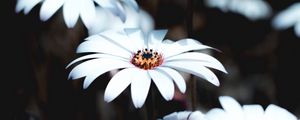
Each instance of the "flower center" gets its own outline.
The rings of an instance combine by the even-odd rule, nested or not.
[[[146,48],[142,50],[138,50],[134,55],[131,61],[131,63],[137,67],[141,68],[142,69],[147,70],[152,69],[162,64],[163,58],[162,60],[162,55],[157,52],[152,50],[153,49],[148,49]]]

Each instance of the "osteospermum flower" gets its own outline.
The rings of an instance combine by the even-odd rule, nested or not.
[[[62,7],[64,20],[67,26],[67,27],[71,28],[74,27],[79,17],[81,18],[85,26],[88,28],[93,24],[96,15],[95,8],[96,3],[102,7],[109,10],[117,16],[119,16],[122,21],[126,21],[126,16],[124,12],[124,9],[122,5],[124,3],[131,7],[132,7],[136,10],[138,9],[138,5],[135,0],[18,0],[17,2],[16,11],[19,12],[24,9],[24,13],[26,14],[36,5],[40,2],[42,2],[42,4],[40,12],[40,18],[42,21],[46,21],[52,16]]]
[[[296,35],[299,37],[300,37],[300,7],[300,3],[296,3],[292,5],[285,10],[281,12],[277,15],[275,17],[272,22],[273,27],[280,30],[283,30],[291,27],[294,26],[294,30]]]
[[[208,120],[205,117],[205,116],[202,112],[198,111],[181,111],[179,112],[174,112],[163,117],[163,119],[157,119],[160,120]]]
[[[211,48],[211,47],[203,45],[195,40],[191,39],[183,39],[176,42],[171,42],[168,40],[163,41],[163,39],[166,34],[167,30],[157,30],[149,32],[149,34],[144,35],[142,31],[138,29],[125,29],[124,32],[117,32],[113,30],[109,31],[105,31],[99,34],[88,37],[84,42],[80,44],[77,50],[77,53],[93,53],[76,59],[69,64],[69,66],[75,63],[83,60],[87,60],[76,66],[72,69],[69,75],[69,78],[74,79],[85,77],[84,81],[83,88],[87,88],[97,77],[106,72],[116,69],[122,69],[112,77],[107,86],[104,94],[105,101],[109,102],[113,100],[125,89],[131,84],[131,94],[134,106],[138,108],[143,105],[147,96],[150,86],[151,80],[154,82],[161,94],[165,100],[171,100],[174,95],[174,87],[173,80],[181,92],[184,93],[186,89],[186,85],[184,79],[175,69],[196,75],[207,80],[213,84],[219,86],[219,82],[218,79],[214,73],[206,67],[210,67],[222,71],[226,73],[226,71],[221,63],[214,58],[206,54],[198,52],[191,52],[191,51]]]
[[[223,96],[219,97],[219,100],[223,108],[224,109],[216,108],[215,108],[209,111],[204,117],[208,120],[297,120],[296,116],[295,116],[291,113],[285,109],[280,107],[273,104],[270,105],[264,110],[262,106],[260,105],[245,105],[241,106],[237,101],[232,98],[228,96]]]
[[[224,12],[228,12],[228,11],[243,15],[244,16],[251,20],[257,20],[266,18],[270,16],[272,12],[270,5],[266,2],[262,0],[206,0],[205,2],[208,7],[218,8],[222,10]]]

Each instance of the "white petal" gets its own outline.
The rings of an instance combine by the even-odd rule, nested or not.
[[[49,19],[60,7],[64,4],[65,0],[45,0],[42,5],[41,7],[40,14],[40,19],[43,21],[45,21]]]
[[[147,41],[145,41],[145,37],[143,33],[140,29],[124,29],[124,30],[129,37],[136,46],[138,49],[143,49],[143,48],[147,46],[145,45]]]
[[[86,27],[88,28],[92,27],[93,24],[95,20],[96,15],[96,11],[94,3],[92,0],[78,0],[82,2],[78,2],[82,4],[81,5],[77,7],[80,7],[80,15],[83,22]],[[104,15],[103,17],[105,17]]]
[[[174,68],[184,72],[190,73],[207,80],[208,81],[213,84],[217,86],[219,86],[219,84],[220,84],[218,79],[214,73],[212,71],[201,65],[195,65],[194,63],[188,62],[184,62],[178,61],[180,62],[171,61],[173,62],[167,62],[162,64],[161,66],[165,66]]]
[[[164,99],[168,101],[172,99],[174,95],[174,85],[172,81],[172,78],[165,74],[155,70],[148,70],[148,72],[151,77],[153,81],[164,98]]]
[[[266,116],[265,120],[297,120],[296,116],[291,113],[285,109],[275,105],[272,104],[268,106],[265,111],[265,118]]]
[[[132,72],[136,73],[132,76],[131,91],[132,100],[133,102],[135,107],[137,108],[141,108],[143,105],[147,97],[149,90],[151,82],[150,76],[147,73],[147,71],[139,69],[136,69]]]
[[[125,3],[136,10],[140,9],[139,8],[137,2],[134,0],[123,0],[124,4]]]
[[[205,117],[205,116],[202,112],[198,111],[194,111],[196,112],[192,112],[190,115],[188,120],[206,120]]]
[[[295,33],[299,38],[300,36],[300,19],[297,24],[296,23],[294,30],[295,28]]]
[[[120,68],[130,67],[134,67],[133,65],[128,62],[123,61],[119,60],[111,59],[106,59],[102,58],[104,59],[95,59],[84,62],[80,64],[73,68],[69,74],[69,79],[77,79],[86,76],[85,80],[84,81],[84,88],[87,88],[97,77],[106,72],[112,70]]]
[[[261,105],[244,105],[243,108],[244,113],[245,117],[245,120],[265,120],[263,119],[264,115],[264,110]]]
[[[123,70],[122,70],[113,76],[113,77],[109,82],[105,90],[104,97],[105,101],[110,102],[116,98],[116,97],[120,95],[122,91],[126,89],[132,81],[132,77],[131,76],[135,74],[133,69],[137,69],[135,68],[128,68]]]
[[[172,78],[177,86],[178,86],[179,90],[183,93],[185,93],[186,89],[186,84],[184,79],[180,73],[175,70],[171,68],[165,67],[157,67],[156,69],[161,71],[164,72],[171,77],[172,77]]]
[[[139,49],[135,44],[138,44],[133,39],[128,37],[125,33],[118,32],[115,30],[107,30],[109,31],[105,31],[99,34],[101,36],[106,37],[104,38],[111,40],[109,41],[113,42],[118,45],[123,47],[124,48],[134,53]]]
[[[73,28],[75,25],[79,17],[79,11],[78,6],[79,8],[80,4],[78,0],[67,0],[64,5],[63,8],[63,14],[64,20],[68,28]]]
[[[225,73],[227,73],[227,72],[224,67],[218,60],[213,57],[203,53],[195,52],[187,52],[189,53],[185,53],[174,56],[167,58],[165,58],[165,62],[172,61],[189,61],[198,62],[204,66],[210,67],[221,71]]]
[[[203,45],[199,42],[195,40],[191,39],[183,39],[166,46],[164,47],[166,48],[162,48],[164,55],[165,58],[167,58],[171,56],[172,56],[185,52],[193,50],[211,49],[212,49],[211,47],[204,45]]]
[[[191,111],[180,111],[182,112],[178,112],[177,115],[178,120],[189,120],[191,119],[188,119],[189,117],[192,113]]]
[[[143,10],[140,10],[139,13],[139,17],[138,15],[139,19],[138,18],[139,22],[139,28],[140,28],[146,33],[147,33],[152,30],[154,29],[154,20],[150,14]],[[129,17],[126,18],[129,19]]]
[[[179,120],[177,116],[178,116],[178,113],[177,112],[173,112],[173,113],[167,115],[163,117],[163,120]]]
[[[106,9],[108,9],[115,15],[120,17],[120,19],[124,22],[126,18],[125,12],[123,7],[119,5],[119,3],[115,0],[93,0],[102,7]]]
[[[226,96],[222,96],[220,97],[219,98],[220,104],[221,104],[223,108],[230,117],[234,120],[242,120],[244,116],[243,115],[243,110],[239,103],[234,99],[232,97]]]
[[[66,67],[67,68],[74,64],[75,63],[83,60],[97,58],[106,58],[113,59],[117,59],[121,60],[126,61],[126,59],[119,57],[107,54],[89,54],[91,55],[86,55],[78,58],[69,63]]]
[[[160,45],[165,36],[167,32],[167,30],[154,30],[150,32],[148,36],[148,42],[147,40],[148,44],[148,48],[156,48],[158,44],[159,45]]]
[[[233,120],[231,119],[230,119],[229,115],[223,110],[218,108],[214,108],[212,109],[206,113],[205,118],[208,120]]]
[[[128,59],[132,56],[132,53],[128,51],[127,50],[122,48],[116,44],[112,43],[112,41],[106,39],[100,36],[96,35],[92,38],[95,40],[91,40],[85,41],[79,45],[77,49],[77,53],[90,52],[96,52],[108,54],[117,56],[122,57]]]
[[[275,27],[277,29],[286,29],[294,25],[300,18],[299,11],[300,13],[300,3],[295,3],[297,4],[294,4],[285,10],[281,12],[277,15],[275,17],[272,22],[273,27]]]

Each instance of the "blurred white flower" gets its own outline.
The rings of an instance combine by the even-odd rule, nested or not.
[[[86,55],[76,59],[70,63],[67,67],[82,60],[86,60],[72,69],[68,77],[74,80],[85,76],[83,88],[87,88],[97,77],[106,72],[117,69],[122,69],[112,77],[105,90],[105,101],[109,102],[113,100],[125,89],[131,84],[131,94],[134,105],[137,108],[141,108],[146,99],[150,87],[151,79],[155,84],[165,100],[171,100],[174,95],[174,87],[173,80],[181,92],[184,93],[186,89],[186,85],[182,76],[175,69],[196,75],[207,80],[213,84],[219,86],[219,81],[217,77],[208,67],[222,71],[226,73],[226,71],[222,64],[216,59],[206,54],[198,52],[190,52],[188,51],[207,49],[211,48],[211,47],[203,45],[197,41],[192,39],[183,39],[176,42],[172,42],[169,40],[162,41],[167,32],[166,30],[158,30],[152,31],[145,35],[140,29],[126,29],[122,32],[113,30],[103,32],[89,37],[82,43],[81,43],[77,49],[77,53],[94,53],[92,54]]]
[[[297,120],[296,116],[295,116],[291,113],[285,109],[275,105],[271,104],[264,110],[262,106],[260,105],[252,104],[254,105],[245,105],[241,106],[238,102],[231,97],[227,96],[223,96],[219,97],[219,100],[223,109],[217,108],[215,108],[209,111],[204,117],[208,120]]]
[[[70,28],[74,27],[77,22],[78,18],[80,17],[86,27],[88,28],[92,26],[96,16],[96,8],[95,3],[103,8],[107,9],[115,15],[119,17],[122,21],[126,21],[126,16],[124,12],[124,9],[123,4],[125,4],[131,7],[137,11],[138,9],[138,5],[135,0],[18,0],[17,3],[16,8],[16,12],[19,12],[24,9],[24,13],[26,14],[36,5],[40,2],[42,2],[42,4],[40,12],[40,18],[42,21],[46,21],[51,17],[62,7],[64,20],[68,28]],[[107,16],[102,16],[105,17]]]
[[[291,27],[294,26],[295,33],[299,38],[300,36],[300,7],[300,3],[296,3],[292,5],[285,10],[281,12],[277,15],[275,17],[272,22],[273,27],[280,30],[283,30]]]
[[[270,5],[266,2],[262,0],[205,0],[205,2],[208,7],[217,8],[221,9],[224,12],[228,12],[228,11],[243,15],[244,16],[251,20],[257,20],[266,18],[270,16],[272,12]]]
[[[154,21],[152,17],[145,11],[141,9],[138,11],[137,12],[134,8],[124,5],[124,10],[126,15],[128,16],[124,23],[123,21],[122,23],[121,19],[114,15],[106,9],[104,9],[100,7],[96,7],[96,19],[92,26],[89,29],[88,27],[88,31],[89,35],[93,35],[104,31],[109,29],[113,29],[121,31],[122,30],[125,28],[139,28],[143,30],[145,32],[149,32],[149,31],[154,29]]]
[[[208,120],[203,116],[205,116],[202,112],[198,111],[193,111],[195,112],[189,111],[181,111],[179,112],[174,112],[170,114],[163,117],[163,119],[157,119],[160,120]]]

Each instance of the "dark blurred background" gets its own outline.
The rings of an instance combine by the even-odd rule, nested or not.
[[[74,29],[68,29],[62,20],[62,13],[61,9],[49,20],[45,22],[39,20],[39,12],[41,3],[34,7],[27,16],[22,13],[15,13],[16,0],[10,0],[4,2],[1,26],[2,34],[1,44],[3,65],[2,69],[4,72],[1,79],[3,88],[2,105],[5,112],[3,120],[100,120],[149,119],[153,112],[158,118],[170,113],[183,110],[191,110],[189,87],[186,94],[176,93],[174,100],[165,102],[155,87],[150,88],[153,94],[157,94],[155,98],[149,93],[146,103],[142,109],[135,109],[132,104],[128,87],[114,102],[108,103],[103,101],[104,90],[110,78],[109,74],[102,75],[86,90],[81,89],[83,80],[67,80],[69,70],[64,67],[77,56],[75,52],[77,46],[88,36],[86,29],[80,20]],[[300,54],[296,53],[300,50],[300,38],[295,35],[292,27],[283,31],[273,29],[270,22],[274,15],[297,1],[293,0],[267,0],[273,10],[273,14],[269,19],[252,21],[241,15],[230,12],[225,13],[215,8],[208,8],[202,0],[194,0],[193,7],[194,16],[192,33],[187,33],[187,12],[190,8],[187,3],[180,0],[137,0],[140,6],[153,16],[156,29],[170,29],[167,38],[176,40],[188,37],[196,39],[205,44],[218,49],[223,52],[213,51],[205,51],[223,63],[229,74],[225,74],[218,71],[214,71],[219,78],[221,84],[219,88],[203,80],[196,80],[197,92],[197,109],[206,111],[214,107],[220,107],[218,97],[222,95],[232,96],[242,104],[260,104],[264,107],[270,104],[275,104],[287,109],[300,118],[300,93],[298,70],[300,66]],[[201,79],[193,77],[191,79]]]

